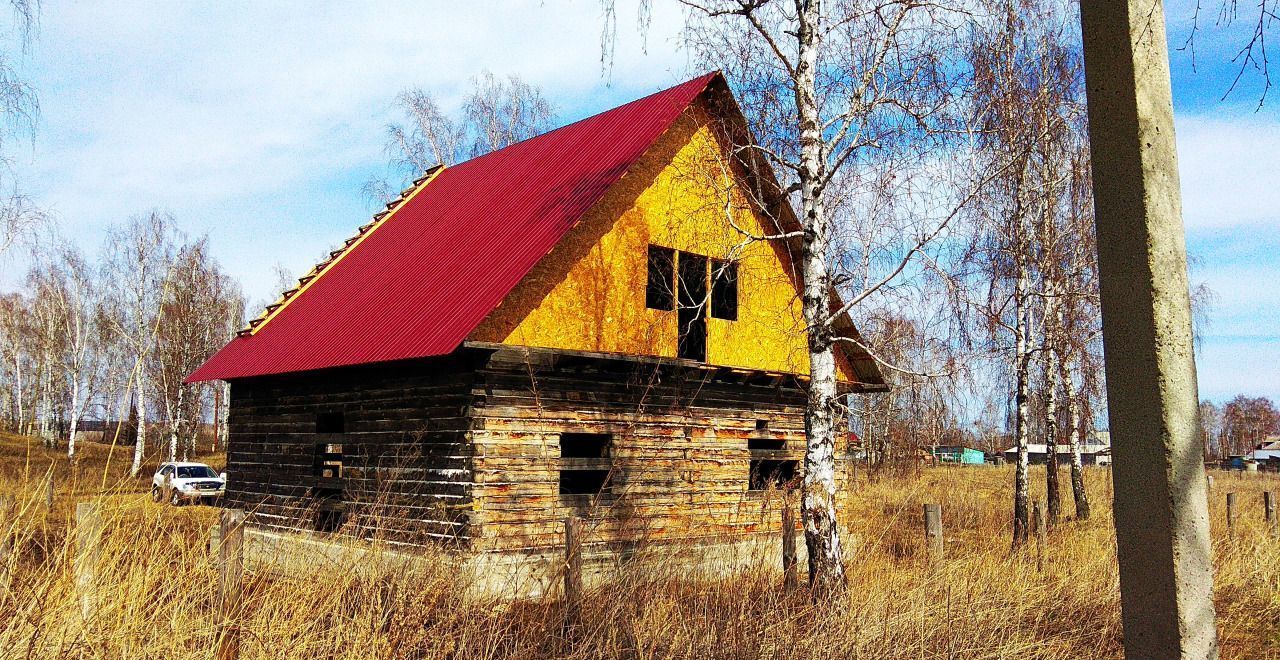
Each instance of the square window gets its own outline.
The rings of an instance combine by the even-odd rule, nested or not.
[[[559,494],[564,495],[589,495],[606,494],[611,491],[609,480],[612,467],[611,452],[612,435],[604,433],[561,433],[560,438]]]
[[[658,246],[650,245],[648,249],[647,268],[646,306],[652,309],[665,310],[669,311],[675,309],[675,288],[674,284],[675,266],[675,250]]]
[[[711,317],[727,320],[738,320],[738,276],[736,263],[722,260],[712,260],[711,267],[712,288],[711,295]]]
[[[561,470],[559,481],[559,495],[593,495],[610,492],[608,480],[610,470],[604,469],[591,469],[587,470],[580,469],[576,470]]]
[[[316,433],[333,434],[338,434],[345,433],[345,424],[344,413],[341,411],[328,411],[318,413],[316,419]]]
[[[785,441],[781,439],[777,439],[761,437],[748,438],[748,449],[753,450],[783,450],[785,447]]]
[[[584,433],[561,433],[560,438],[561,458],[609,458],[610,434]]]
[[[783,488],[797,476],[798,460],[754,459],[750,461],[749,490],[754,491]]]

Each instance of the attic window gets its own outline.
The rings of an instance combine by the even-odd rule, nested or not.
[[[738,320],[738,276],[736,263],[722,260],[713,260],[711,266],[712,289],[711,294],[711,317],[728,320]]]
[[[648,249],[647,267],[648,271],[646,291],[646,306],[651,309],[665,310],[669,311],[675,309],[674,280],[675,258],[675,250],[658,246],[650,245]]]

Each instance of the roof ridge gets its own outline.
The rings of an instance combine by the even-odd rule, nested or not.
[[[684,86],[692,84],[701,80],[703,89],[716,77],[723,75],[718,69],[695,77],[614,107],[599,111],[551,129],[542,133],[522,139],[500,148],[459,162],[451,166],[456,168],[504,151],[516,146],[531,142],[600,116],[622,110],[630,106],[644,102],[654,97],[666,94]]]

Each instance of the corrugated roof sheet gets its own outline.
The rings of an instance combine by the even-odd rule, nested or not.
[[[189,382],[247,377],[440,355],[452,352],[566,233],[647,150],[719,74],[713,73],[441,171],[381,222],[378,227],[294,297],[254,334],[236,337],[188,378]]]

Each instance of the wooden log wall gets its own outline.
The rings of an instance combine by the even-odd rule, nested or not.
[[[790,376],[709,368],[679,361],[623,358],[515,348],[464,348],[449,357],[236,381],[231,385],[228,506],[246,509],[254,525],[282,530],[323,528],[325,512],[339,500],[347,522],[343,531],[413,544],[447,541],[482,551],[540,552],[562,546],[564,519],[581,517],[585,545],[624,549],[655,542],[727,543],[754,536],[774,539],[783,507],[779,491],[751,489],[752,461],[796,461],[796,479],[803,467],[805,393]],[[609,434],[608,458],[562,458],[561,435]],[[608,469],[606,493],[561,494],[561,470]],[[343,445],[341,477],[327,478],[319,474],[321,447],[332,444]],[[318,418],[342,412],[342,433],[317,433]]]
[[[480,370],[483,393],[472,405],[475,479],[472,546],[488,551],[533,551],[563,543],[563,521],[572,515],[583,518],[583,543],[625,546],[668,541],[722,542],[757,535],[775,538],[781,517],[781,493],[749,489],[751,459],[797,461],[796,476],[803,470],[805,394],[791,377],[619,359],[597,359],[551,352],[502,349]],[[611,435],[609,491],[600,495],[560,494],[560,469],[575,467],[582,459],[560,458],[560,436],[564,433],[594,433]],[[750,448],[752,444],[782,448]]]
[[[469,484],[473,481],[469,447],[466,442],[475,375],[474,354],[467,353],[437,359],[233,381],[229,411],[228,506],[245,509],[256,526],[281,529],[318,529],[328,509],[338,509],[346,532],[420,545],[428,540],[465,541],[468,536],[466,513],[470,506]],[[341,477],[320,477],[317,464],[320,445],[342,444]],[[318,417],[341,412],[343,428],[341,433],[317,433]]]

